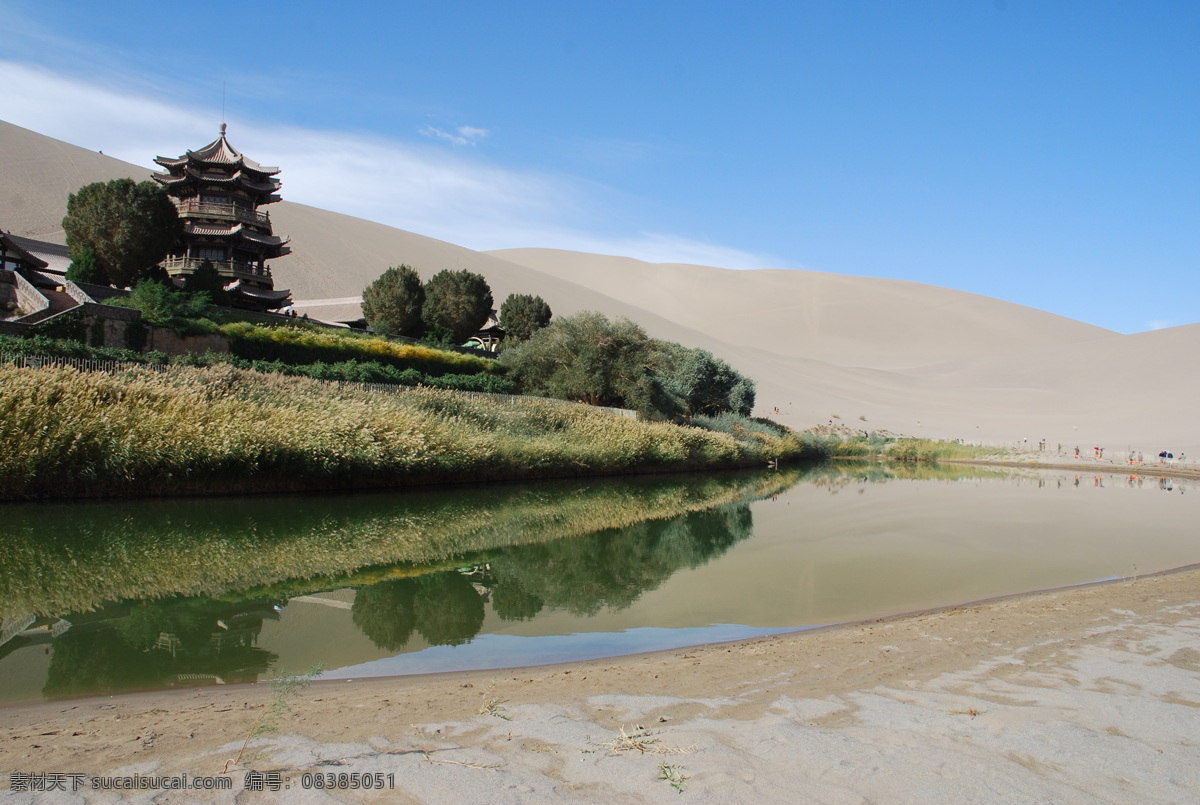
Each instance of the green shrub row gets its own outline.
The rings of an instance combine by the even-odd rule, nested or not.
[[[171,359],[165,353],[154,351],[144,353],[128,349],[90,346],[81,341],[70,338],[62,338],[40,335],[29,337],[8,336],[0,335],[0,352],[18,355],[34,355],[82,359],[107,360],[148,364],[166,364]]]
[[[507,394],[515,394],[515,384],[506,378],[485,373],[429,375],[414,368],[399,369],[394,366],[375,362],[349,360],[336,363],[316,363],[304,365],[290,365],[277,361],[239,361],[230,361],[236,366],[262,372],[277,372],[285,375],[306,377],[323,380],[415,386],[419,385],[468,391]]]
[[[363,337],[350,334],[297,326],[264,326],[240,321],[219,325],[215,331],[230,338],[230,350],[235,356],[253,361],[279,361],[290,365],[331,364],[353,360],[370,362],[402,370],[412,368],[434,378],[450,374],[502,373],[503,369],[494,360],[413,344],[401,343],[377,337]]]
[[[486,373],[429,375],[414,368],[400,369],[390,365],[371,361],[348,360],[335,363],[289,364],[282,361],[250,360],[234,356],[206,353],[182,356],[172,361],[177,364],[196,367],[226,364],[242,369],[329,381],[368,383],[408,386],[426,386],[464,391],[504,394],[515,394],[515,384],[507,378]]]
[[[380,362],[361,360],[346,360],[335,363],[316,363],[293,365],[281,361],[253,360],[215,353],[194,353],[172,357],[160,352],[141,353],[132,350],[107,347],[91,347],[79,341],[38,336],[31,338],[0,336],[0,351],[13,354],[115,361],[155,365],[174,364],[197,367],[227,364],[243,369],[332,381],[374,383],[410,386],[421,385],[467,391],[504,394],[516,394],[515,384],[507,378],[489,373],[463,374],[428,374],[413,368],[402,369]]]

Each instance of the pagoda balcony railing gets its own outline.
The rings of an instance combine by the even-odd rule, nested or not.
[[[222,203],[204,202],[194,199],[186,199],[175,203],[180,216],[186,215],[216,218],[239,221],[265,227],[271,227],[269,213],[261,212],[231,203]]]
[[[257,264],[231,260],[210,260],[220,276],[235,279],[245,279],[257,282],[272,281],[272,274],[269,266],[264,264],[260,269]],[[169,275],[174,276],[180,275],[187,276],[195,272],[205,260],[204,258],[186,257],[170,257],[160,263],[161,267],[166,270]]]

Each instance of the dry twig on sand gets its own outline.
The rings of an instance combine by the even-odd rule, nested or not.
[[[427,762],[431,763],[453,765],[481,770],[492,771],[496,771],[500,768],[499,765],[483,765],[447,760],[435,759],[429,756],[429,752],[422,752]]]

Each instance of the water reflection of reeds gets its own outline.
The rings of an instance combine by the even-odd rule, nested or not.
[[[8,506],[0,544],[5,560],[0,570],[0,615],[84,613],[107,602],[175,596],[242,597],[246,594],[270,597],[317,588],[328,590],[335,580],[357,573],[382,578],[421,573],[414,565],[443,562],[455,556],[502,546],[534,543],[630,526],[647,520],[668,518],[782,491],[797,480],[795,473],[631,479],[389,495],[358,495],[317,499],[301,497]]]
[[[681,570],[706,564],[753,534],[752,500],[778,495],[800,480],[831,490],[917,477],[956,480],[995,473],[975,467],[838,462],[800,472],[637,478],[403,494],[22,506],[10,506],[0,545],[7,559],[0,571],[0,625],[20,630],[0,643],[0,661],[14,662],[45,646],[50,659],[40,694],[48,698],[258,679],[282,660],[257,644],[265,621],[277,619],[293,597],[352,587],[352,622],[378,649],[395,653],[415,645],[450,646],[473,641],[490,611],[502,621],[527,621],[550,609],[581,617],[623,610]],[[37,696],[28,686],[8,696]]]

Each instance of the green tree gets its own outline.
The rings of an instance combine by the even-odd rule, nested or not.
[[[147,276],[177,243],[182,232],[182,223],[165,189],[149,181],[136,183],[130,179],[119,179],[108,182],[88,184],[68,197],[67,213],[62,222],[70,255],[75,261],[82,257],[85,249],[91,248],[101,266],[105,268],[109,282],[120,287],[132,285],[137,279]]]
[[[602,314],[590,311],[557,319],[550,325],[534,333],[530,339],[503,352],[500,359],[509,371],[509,375],[526,393],[599,405],[632,408],[644,415],[673,413],[674,404],[663,388],[654,367],[655,359],[651,340],[642,328],[627,319],[609,320]]]
[[[730,365],[706,351],[650,338],[639,326],[626,319],[610,320],[596,312],[586,312],[559,319],[502,353],[500,360],[508,369],[508,375],[525,393],[610,406],[632,408],[645,416],[714,415],[730,411],[748,416],[754,404],[754,382],[738,373]]]
[[[445,327],[454,334],[454,343],[460,344],[473,335],[485,324],[493,308],[493,296],[485,278],[464,268],[458,271],[443,270],[434,275],[425,286],[425,302],[421,318],[429,329],[439,326]]]
[[[536,331],[547,326],[550,322],[552,317],[551,309],[541,297],[522,294],[510,294],[500,308],[499,319],[507,337],[520,341],[528,340]]]
[[[228,296],[224,289],[226,282],[210,259],[205,259],[200,263],[192,274],[186,279],[186,290],[191,293],[201,292],[206,293],[216,304],[228,306]]]
[[[103,285],[109,284],[108,273],[97,259],[95,250],[90,247],[83,248],[77,258],[73,259],[65,275],[66,279],[73,281]]]
[[[416,270],[406,264],[388,269],[378,278],[364,289],[362,308],[364,316],[375,332],[385,335],[416,335],[421,325],[422,313],[426,298],[426,293]]]
[[[756,400],[756,387],[754,381],[749,378],[743,377],[734,384],[729,395],[730,410],[743,416],[750,416]]]
[[[128,297],[112,300],[111,304],[134,308],[141,311],[145,322],[152,324],[169,324],[178,319],[192,319],[202,317],[211,301],[207,293],[202,292],[189,294],[177,291],[154,279],[143,279],[135,285]]]
[[[742,376],[724,361],[701,349],[690,349],[674,343],[660,341],[655,343],[660,357],[659,366],[664,375],[663,386],[677,401],[682,413],[689,415],[714,415],[731,411],[749,416],[754,400],[754,383]]]
[[[226,284],[211,260],[207,259],[201,261],[192,274],[186,279],[186,289],[191,292],[200,291],[210,291],[222,290]]]

